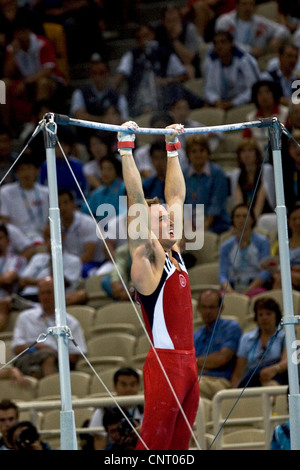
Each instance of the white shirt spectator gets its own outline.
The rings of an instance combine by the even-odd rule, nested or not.
[[[14,328],[12,344],[12,351],[17,346],[34,343],[36,341],[40,334],[47,334],[48,328],[56,326],[55,319],[55,315],[51,316],[44,314],[40,305],[38,305],[34,308],[25,310],[19,314]],[[85,353],[86,351],[86,345],[82,329],[79,322],[71,315],[67,313],[66,316],[66,322],[76,342],[81,350]],[[57,341],[53,335],[48,335],[45,344],[54,349],[57,350]],[[69,354],[79,354],[79,351],[72,341],[69,341]]]
[[[50,253],[37,253],[32,257],[27,265],[22,272],[21,278],[28,278],[26,277],[34,278],[38,280],[51,276],[51,257]],[[63,256],[63,269],[64,277],[68,284],[66,288],[66,292],[70,292],[76,289],[81,278],[81,274],[82,264],[79,257],[63,251],[62,258]],[[38,288],[35,284],[31,286],[27,286],[21,291],[21,295],[25,296],[38,295]]]
[[[34,183],[34,188],[30,190],[24,190],[18,182],[5,184],[0,190],[1,212],[1,216],[5,217],[10,223],[16,226],[34,243],[41,243],[43,240],[43,231],[48,219],[49,211],[49,197],[48,188],[38,183]]]
[[[10,253],[5,254],[7,255],[0,256],[0,274],[4,274],[6,272],[12,271],[16,272],[20,276],[26,265],[26,259],[21,256]],[[11,290],[15,291],[13,290],[18,286],[14,285],[10,285],[8,288],[4,286],[0,288],[0,299],[11,294]]]
[[[6,224],[6,227],[8,231],[9,236],[9,240],[10,242],[8,248],[8,252],[21,255],[25,250],[31,246],[32,246],[32,242],[31,241],[21,229],[12,224]]]
[[[75,116],[78,110],[87,110],[87,108],[82,91],[79,87],[78,89],[75,89],[72,95],[71,100],[70,112],[72,116]],[[124,120],[128,119],[128,106],[127,101],[124,95],[120,94],[117,105],[117,107],[121,115]],[[99,101],[105,96],[106,91],[100,91],[95,88],[97,87],[90,85],[95,95],[98,97]]]
[[[286,40],[290,34],[288,29],[284,26],[276,22],[270,20],[262,16],[253,14],[250,21],[246,21],[239,19],[236,10],[232,10],[231,12],[221,15],[216,22],[215,31],[226,31],[231,33],[237,46],[250,53],[252,48],[261,48],[265,50],[269,43],[274,37],[282,41]]]
[[[251,90],[252,86],[259,78],[260,74],[256,59],[249,54],[244,52],[238,48],[234,46],[232,62],[229,66],[223,66],[217,54],[213,51],[209,52],[206,57],[203,69],[204,79],[204,100],[210,104],[214,104],[218,100],[227,100],[231,102],[233,106],[239,106],[250,102],[251,98]]]
[[[79,211],[75,211],[72,225],[67,229],[64,228],[63,223],[62,224],[63,244],[64,250],[79,257],[83,254],[84,248],[85,243],[96,243],[96,248],[94,256],[93,261],[98,262],[103,262],[105,258],[102,241],[98,238],[96,230],[96,225],[94,221],[90,215],[83,213]]]

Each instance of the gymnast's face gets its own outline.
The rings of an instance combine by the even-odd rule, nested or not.
[[[174,230],[174,223],[170,218],[170,214],[163,205],[158,204],[154,204],[150,206],[151,229],[165,250],[169,250],[177,241],[175,237]]]

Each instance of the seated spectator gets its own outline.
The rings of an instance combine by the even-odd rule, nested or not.
[[[18,317],[13,331],[12,350],[15,355],[18,355],[36,342],[40,334],[47,334],[48,328],[56,326],[55,314],[54,291],[53,279],[50,276],[40,280],[38,286],[39,304],[30,309],[22,311]],[[58,372],[58,362],[57,342],[54,336],[49,335],[45,342],[39,342],[32,348],[15,360],[15,366],[21,370],[23,374],[39,378]],[[67,313],[66,318],[67,323],[77,344],[79,345],[81,351],[86,352],[86,346],[83,332],[79,323],[75,318]],[[80,352],[71,341],[69,344],[69,357],[71,369],[74,369],[76,363],[80,357]]]
[[[90,158],[89,161],[84,164],[83,170],[89,186],[89,191],[92,191],[98,188],[102,185],[101,176],[100,166],[100,162],[102,158],[107,156],[111,154],[112,140],[111,132],[99,131],[93,133],[88,137],[87,148],[88,154]]]
[[[48,224],[45,228],[44,233],[45,244],[47,249],[45,252],[36,253],[30,260],[20,275],[19,279],[20,295],[26,299],[36,302],[38,301],[38,288],[39,284],[42,279],[52,275],[51,241],[50,236],[50,227]],[[63,271],[65,283],[66,299],[67,304],[73,303],[69,299],[73,299],[74,296],[78,301],[74,303],[82,303],[81,298],[81,290],[79,290],[79,283],[81,279],[82,263],[79,256],[70,253],[63,249],[62,257],[63,259]],[[83,299],[85,300],[85,294]]]
[[[298,201],[295,205],[289,208],[287,220],[288,220],[289,249],[290,260],[292,288],[295,290],[300,291],[300,202]],[[275,271],[274,266],[272,277],[272,289],[282,289],[281,277],[281,273],[278,265],[278,269]],[[272,254],[278,257],[279,253],[279,246],[277,240],[272,247]]]
[[[179,93],[188,95],[191,100],[194,100],[193,107],[201,106],[202,101],[199,97],[193,96],[180,85],[188,78],[187,71],[177,55],[164,48],[160,47],[157,41],[155,41],[155,34],[152,28],[148,25],[141,25],[136,32],[136,37],[137,47],[127,51],[122,57],[116,71],[114,87],[118,90],[123,81],[127,81],[127,97],[129,108],[129,115],[135,117],[145,113],[159,110],[168,109],[173,96]]]
[[[128,116],[128,105],[125,96],[119,93],[112,88],[112,79],[109,64],[100,57],[99,54],[94,54],[91,58],[90,62],[89,77],[89,83],[83,87],[77,88],[74,91],[71,98],[70,113],[75,119],[86,120],[97,122],[103,122],[103,116],[109,105],[116,105],[120,113],[123,120],[127,120]],[[83,138],[88,135],[88,131],[84,130],[79,130],[77,135]]]
[[[56,162],[57,184],[58,191],[60,188],[72,190],[75,200],[77,206],[80,207],[83,202],[83,198],[82,194],[87,197],[88,188],[87,181],[83,171],[83,162],[78,158],[74,156],[76,145],[76,141],[74,133],[70,130],[66,128],[58,128],[57,136],[60,146],[57,144],[55,148],[56,154]],[[40,181],[42,185],[48,185],[47,166],[46,161],[42,163],[40,171]],[[81,190],[77,187],[80,186]]]
[[[229,193],[229,184],[226,176],[222,168],[209,160],[210,152],[208,141],[204,136],[198,135],[193,135],[186,140],[186,153],[190,163],[188,170],[184,173],[186,184],[186,195],[185,204],[191,204],[193,212],[193,226],[195,226],[196,209],[196,205],[204,204],[204,230],[209,230],[218,233],[226,232],[230,226],[230,218],[227,212],[226,206]]]
[[[203,67],[204,91],[204,100],[208,105],[227,110],[231,108],[249,103],[251,98],[251,87],[259,78],[259,70],[258,65],[254,57],[235,46],[232,36],[229,32],[219,31],[213,36],[213,50],[208,52],[204,60]]]
[[[160,139],[151,144],[150,151],[150,155],[152,164],[155,170],[155,176],[151,176],[143,180],[143,186],[144,194],[146,199],[151,199],[154,197],[158,197],[160,203],[165,203],[164,188],[165,190],[165,179],[167,167],[167,154],[164,141]]]
[[[284,43],[279,49],[278,56],[269,61],[266,71],[262,74],[261,79],[270,80],[280,85],[282,92],[280,99],[280,104],[288,107],[291,103],[291,97],[293,90],[293,82],[298,79],[297,70],[297,66],[299,55],[299,48],[290,43]]]
[[[80,259],[82,266],[82,277],[87,278],[91,270],[98,268],[106,261],[105,251],[102,242],[97,235],[96,230],[97,228],[94,221],[91,216],[80,212],[76,207],[72,193],[68,190],[61,189],[58,194],[59,206],[61,218],[62,240],[64,252],[75,256]]]
[[[137,395],[139,391],[140,376],[136,370],[130,367],[122,367],[115,372],[113,379],[114,389],[116,396],[124,396]],[[94,450],[104,450],[111,440],[106,428],[105,432],[99,432],[93,433],[94,437]],[[89,423],[89,428],[104,426],[104,416],[105,410],[102,408],[96,408]],[[143,407],[139,405],[131,407],[125,409],[129,416],[138,422],[141,423],[143,416]]]
[[[276,331],[281,320],[281,311],[277,302],[270,298],[261,298],[254,303],[255,320],[257,324],[256,328],[243,334],[241,338],[237,354],[236,366],[232,375],[231,384],[233,388],[249,386],[271,386],[284,385],[288,383],[287,370],[287,364],[285,340],[284,330]]]
[[[14,167],[17,179],[17,181],[3,185],[0,190],[0,197],[1,201],[0,216],[2,221],[17,226],[30,239],[32,243],[39,244],[43,244],[43,231],[48,219],[49,211],[49,197],[48,188],[38,183],[37,179],[39,171],[35,160],[35,156],[25,153],[16,163]]]
[[[14,402],[8,399],[4,399],[0,401],[0,431],[1,435],[0,442],[0,450],[12,450],[12,447],[8,439],[9,430],[18,422],[19,416],[19,410],[18,405]],[[16,368],[8,368],[0,371],[0,378],[4,378],[11,377],[12,371],[18,371],[17,374],[22,375]]]
[[[197,361],[198,371],[200,378],[200,383],[201,397],[206,398],[211,400],[215,394],[220,390],[230,388],[231,384],[230,382],[232,373],[235,365],[236,354],[242,332],[239,324],[235,321],[219,318],[222,299],[220,293],[215,290],[204,290],[200,295],[198,299],[197,310],[202,318],[204,324],[194,332],[194,343]]]
[[[235,0],[220,1],[218,0],[187,0],[187,1],[181,10],[182,14],[185,19],[190,19],[196,26],[201,37],[204,38],[205,42],[210,42],[212,39],[216,19],[222,14],[226,13],[232,10],[235,6]]]
[[[253,56],[257,58],[261,57],[268,52],[277,52],[282,42],[288,38],[290,34],[289,30],[284,26],[278,23],[268,19],[263,16],[255,14],[256,0],[236,0],[236,8],[230,12],[220,16],[217,20],[215,27],[216,31],[227,31],[232,34],[236,44],[248,52]]]
[[[6,226],[2,224],[0,227],[0,263],[1,267],[0,280],[0,300],[10,295],[17,290],[18,284],[19,279],[24,269],[26,264],[26,259],[18,255],[13,254],[8,251],[9,241],[9,235]],[[2,330],[7,323],[8,317],[4,314],[0,314],[0,330]]]
[[[199,34],[197,28],[193,22],[183,20],[179,7],[169,4],[161,10],[161,20],[155,28],[155,37],[161,47],[168,49],[177,55],[187,70],[189,78],[200,77],[200,66],[199,45],[203,42],[203,38]]]
[[[106,211],[108,210],[107,205],[110,205],[110,212],[107,218],[118,215],[123,211],[122,207],[120,207],[120,196],[125,196],[125,186],[121,174],[121,163],[116,157],[110,156],[112,157],[103,157],[101,161],[100,168],[101,172],[102,186],[94,190],[87,199],[87,205],[85,202],[81,208],[83,213],[90,214],[89,208],[93,215],[99,222],[103,219]]]
[[[51,448],[48,443],[41,440],[40,436],[36,427],[29,421],[20,421],[10,428],[8,435],[8,440],[13,450],[26,451],[43,450],[47,451],[52,449]]]
[[[13,151],[13,137],[8,127],[4,126],[0,126],[0,179],[1,185],[14,182],[16,180],[14,170],[13,172],[12,166],[17,156],[17,153]]]
[[[24,15],[29,16],[31,24],[35,33],[43,35],[44,31],[42,24],[39,19],[35,12],[29,5],[24,2],[20,2],[17,0],[1,0],[0,5],[0,21],[1,27],[0,50],[0,69],[1,77],[3,77],[3,70],[6,52],[7,45],[11,43],[13,39],[14,26]],[[2,106],[0,109],[4,110]]]
[[[270,256],[270,244],[268,238],[258,233],[253,230],[256,222],[253,212],[246,204],[242,203],[234,207],[232,213],[232,236],[221,244],[220,249],[220,262],[219,279],[221,286],[227,293],[236,292],[247,295],[252,296],[265,290],[270,280],[270,275],[267,271],[260,269],[259,265],[262,260]]]
[[[7,102],[10,108],[12,123],[18,125],[31,120],[32,104],[39,101],[57,99],[58,105],[63,101],[66,83],[62,73],[59,68],[57,62],[54,49],[50,41],[45,36],[39,36],[34,33],[26,16],[19,19],[14,26],[14,34],[12,42],[7,47],[7,53],[4,66],[4,79],[7,85]]]
[[[282,124],[286,124],[288,113],[288,108],[280,103],[280,98],[282,95],[282,91],[279,84],[269,80],[258,80],[252,87],[252,95],[251,100],[255,105],[256,109],[248,113],[245,118],[246,121],[255,121],[262,118],[277,117]],[[252,128],[246,128],[243,132],[243,137],[254,138],[258,144],[262,152],[265,152],[268,147],[270,141],[268,128],[261,128],[256,127]]]
[[[253,229],[255,225],[255,217],[252,210],[249,211],[248,205],[243,204],[236,205],[232,212],[232,236],[221,244],[220,249],[219,261],[220,265],[219,270],[219,280],[221,287],[227,293],[236,292],[251,296],[265,290],[265,285],[270,279],[270,274],[266,271],[261,270],[259,265],[262,260],[270,256],[270,245],[268,240],[265,236],[255,232]]]
[[[231,191],[233,206],[243,203],[249,206],[252,205],[254,215],[257,221],[262,220],[263,224],[264,215],[268,213],[266,223],[270,230],[276,229],[276,216],[274,212],[276,204],[274,175],[273,166],[267,162],[263,164],[261,151],[254,139],[243,138],[237,148],[238,166],[239,167],[229,173],[231,184]],[[262,165],[262,174],[260,178],[259,177]]]
[[[37,248],[28,237],[24,234],[20,228],[14,225],[10,224],[5,224],[8,232],[9,239],[8,252],[15,255],[19,255],[23,257],[28,261],[35,253]]]
[[[103,425],[110,441],[104,450],[107,450],[120,452],[124,451],[135,450],[136,445],[138,437],[138,433],[133,430],[131,426],[133,426],[136,430],[140,428],[136,420],[130,419],[125,409],[122,413],[119,408],[114,407],[116,408],[106,408],[104,412],[103,419]]]

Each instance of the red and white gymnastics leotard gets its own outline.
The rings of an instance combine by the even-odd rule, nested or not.
[[[173,250],[172,255],[178,261],[181,271],[179,271],[171,261],[167,253],[163,271],[159,285],[151,295],[146,296],[138,293],[137,299],[140,303],[147,331],[187,419],[191,427],[193,426],[199,403],[199,386],[196,361],[193,342],[193,314],[190,287],[187,271],[181,256]],[[146,359],[143,370],[145,401],[145,409],[141,432],[141,437],[150,450],[187,450],[191,433],[157,358],[151,347]],[[139,439],[136,449],[146,449]]]

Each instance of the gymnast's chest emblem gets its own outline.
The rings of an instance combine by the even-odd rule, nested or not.
[[[185,287],[187,283],[186,278],[183,276],[185,275],[179,274],[179,280],[182,287]]]

